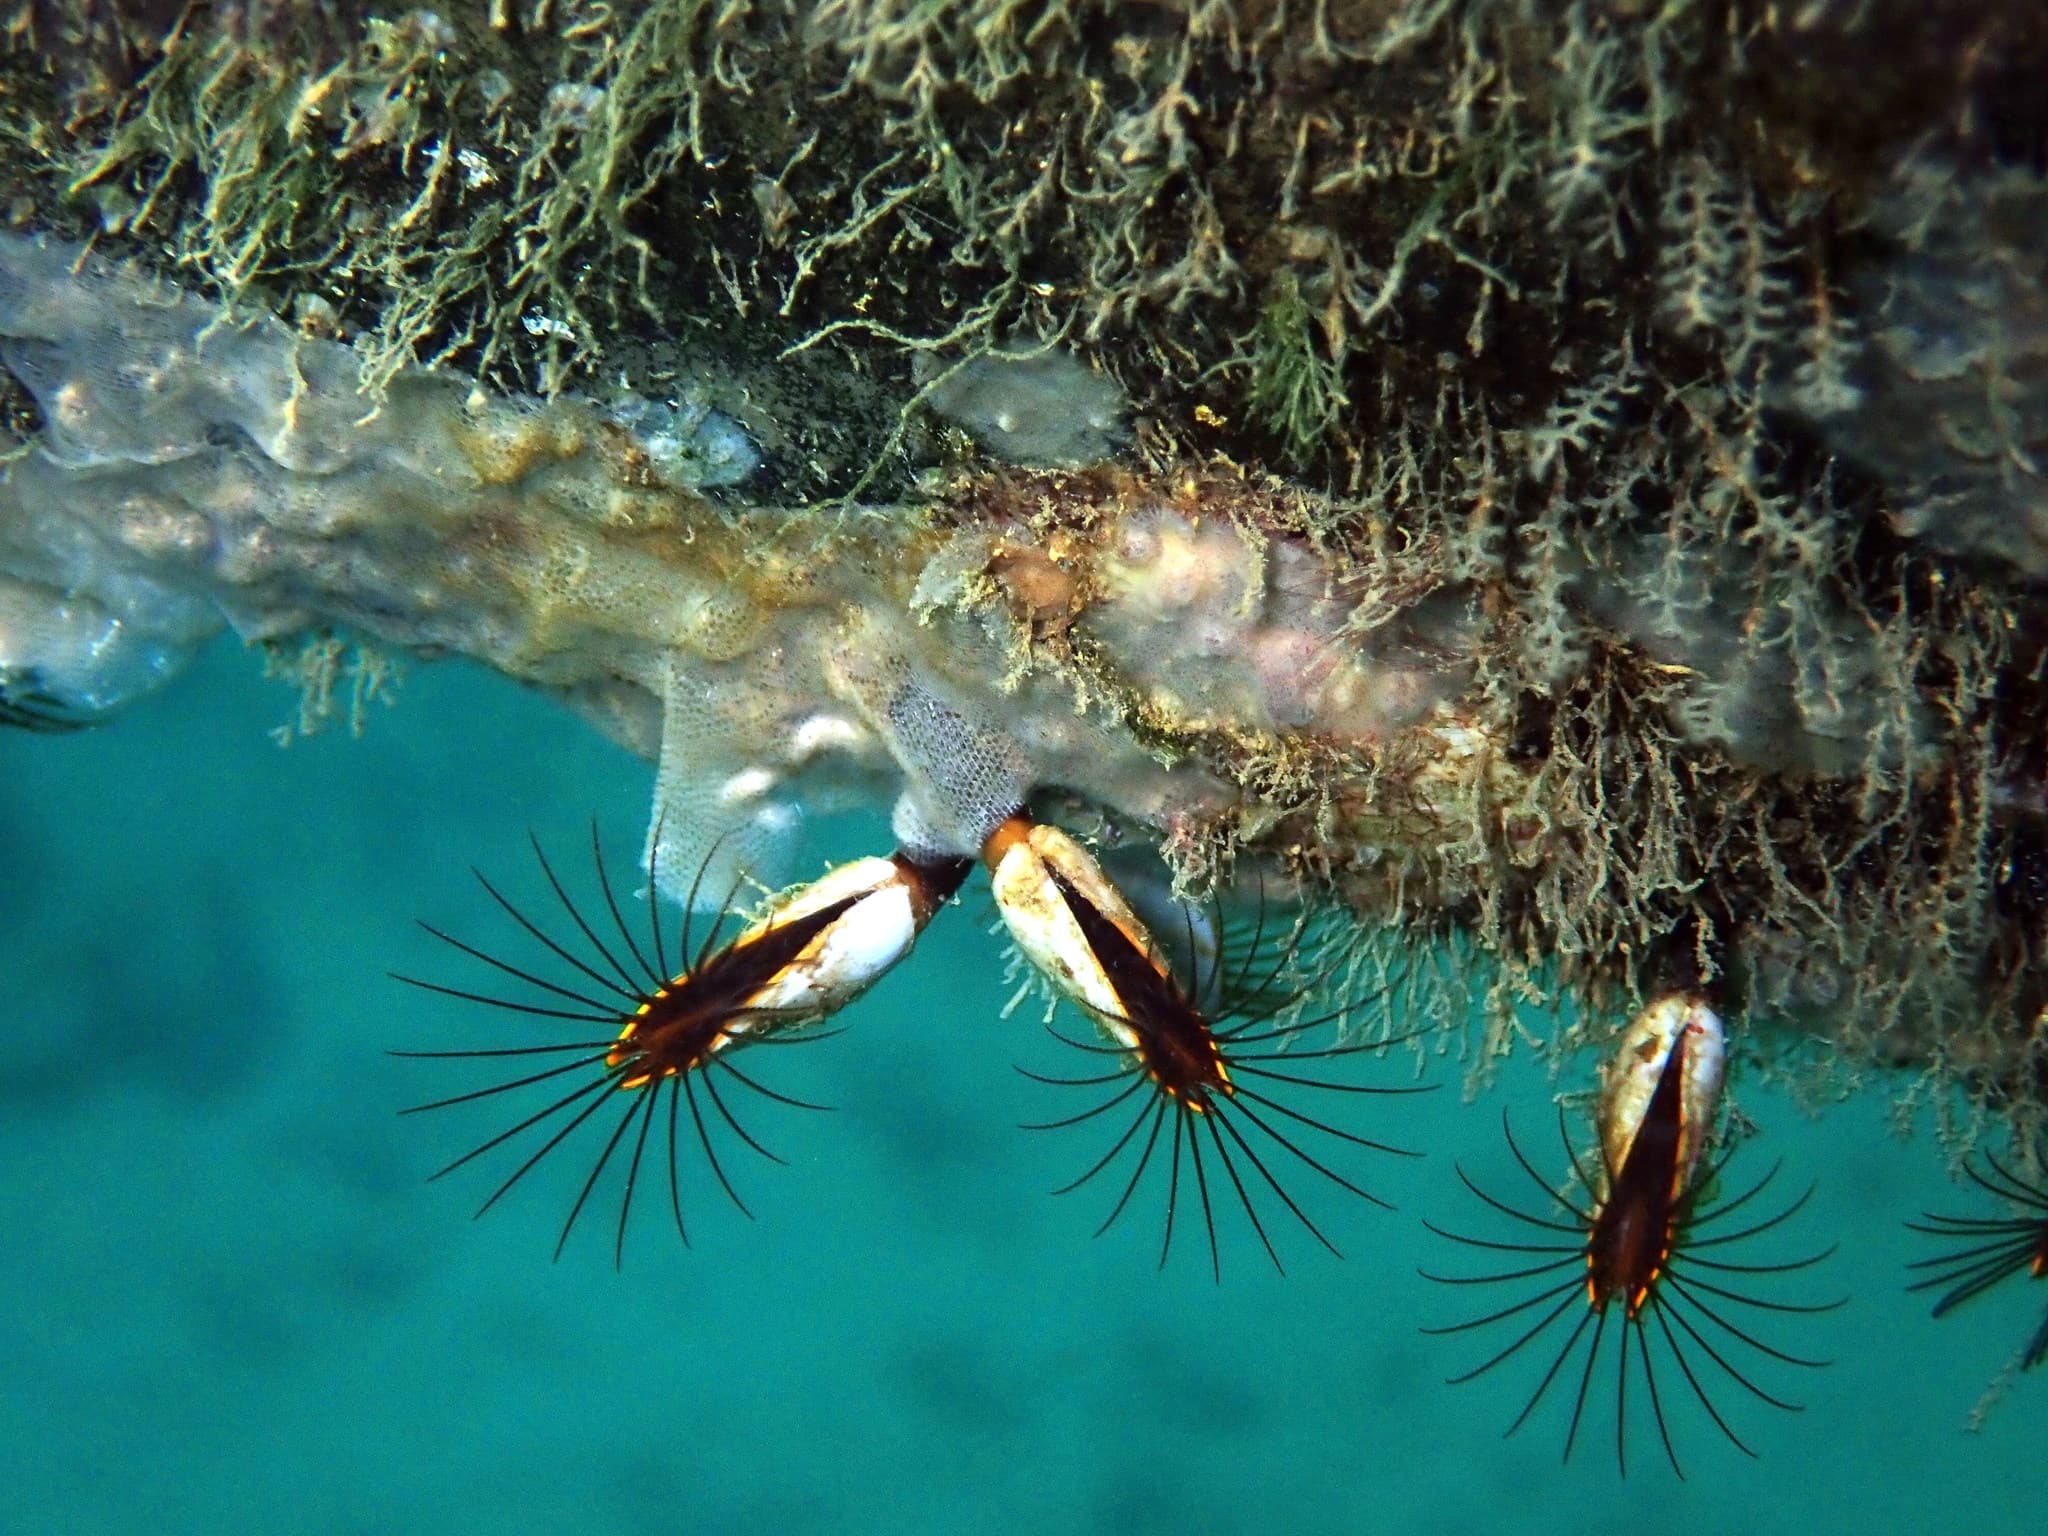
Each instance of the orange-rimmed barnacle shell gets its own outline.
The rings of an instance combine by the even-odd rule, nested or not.
[[[1427,1091],[1330,1080],[1315,1073],[1362,1053],[1383,1051],[1402,1035],[1365,1043],[1306,1046],[1307,1033],[1333,1026],[1364,1000],[1354,997],[1319,1015],[1299,1006],[1342,968],[1343,940],[1296,981],[1304,928],[1299,921],[1281,925],[1269,946],[1263,896],[1251,941],[1235,959],[1219,948],[1203,962],[1191,914],[1183,914],[1189,953],[1179,968],[1091,855],[1067,834],[1018,815],[998,827],[984,850],[1000,912],[1018,948],[1059,994],[1088,1013],[1110,1043],[1091,1044],[1046,1028],[1067,1046],[1100,1059],[1104,1070],[1085,1077],[1050,1077],[1019,1067],[1028,1077],[1058,1087],[1102,1090],[1106,1096],[1089,1109],[1029,1128],[1051,1130],[1087,1123],[1125,1106],[1122,1131],[1087,1170],[1055,1193],[1078,1190],[1130,1153],[1128,1178],[1097,1235],[1113,1225],[1156,1160],[1165,1170],[1165,1210],[1159,1262],[1166,1263],[1183,1197],[1183,1168],[1191,1174],[1215,1276],[1222,1272],[1217,1210],[1233,1201],[1277,1270],[1285,1271],[1266,1221],[1282,1210],[1333,1254],[1337,1248],[1289,1190],[1278,1170],[1301,1167],[1374,1205],[1387,1203],[1326,1161],[1329,1146],[1412,1155],[1304,1112],[1279,1097],[1305,1091],[1355,1096]],[[1260,1189],[1273,1201],[1261,1213]]]
[[[1563,1454],[1572,1455],[1602,1352],[1612,1360],[1616,1461],[1625,1475],[1630,1405],[1646,1403],[1666,1459],[1682,1478],[1674,1428],[1680,1396],[1687,1396],[1732,1446],[1755,1455],[1729,1421],[1727,1388],[1784,1410],[1797,1407],[1752,1379],[1748,1371],[1824,1365],[1757,1337],[1756,1318],[1824,1313],[1842,1303],[1786,1301],[1759,1289],[1821,1263],[1831,1249],[1764,1263],[1726,1256],[1736,1246],[1764,1238],[1801,1209],[1807,1195],[1744,1225],[1728,1219],[1760,1197],[1775,1169],[1734,1197],[1713,1197],[1725,1155],[1702,1167],[1724,1076],[1725,1044],[1720,1019],[1701,998],[1675,994],[1657,998],[1629,1023],[1602,1074],[1597,1116],[1601,1163],[1593,1167],[1578,1153],[1561,1109],[1558,1124],[1572,1182],[1565,1194],[1529,1160],[1508,1128],[1508,1149],[1544,1203],[1520,1207],[1485,1190],[1460,1168],[1460,1179],[1493,1211],[1512,1219],[1513,1228],[1498,1236],[1474,1236],[1425,1223],[1436,1233],[1478,1253],[1512,1256],[1497,1272],[1427,1276],[1457,1288],[1509,1286],[1521,1299],[1427,1333],[1507,1335],[1508,1343],[1451,1382],[1470,1382],[1561,1331],[1508,1434],[1524,1426],[1557,1384],[1572,1403]]]
[[[1626,1166],[1676,1049],[1679,1054],[1676,1083],[1671,1090],[1675,1121],[1664,1128],[1678,1140],[1671,1164],[1672,1182],[1664,1197],[1675,1202],[1692,1185],[1715,1118],[1725,1071],[1725,1036],[1722,1022],[1712,1008],[1696,996],[1672,992],[1651,1002],[1626,1026],[1602,1075],[1597,1120],[1608,1177],[1615,1180]]]
[[[568,971],[551,978],[503,960],[426,924],[428,933],[519,985],[505,997],[398,975],[412,986],[534,1019],[571,1022],[575,1038],[511,1044],[464,1050],[395,1052],[398,1056],[519,1062],[519,1075],[406,1111],[438,1110],[535,1092],[555,1097],[440,1169],[437,1178],[522,1137],[543,1139],[483,1203],[480,1216],[593,1117],[611,1129],[560,1230],[558,1257],[614,1155],[624,1164],[613,1247],[618,1263],[644,1158],[664,1163],[676,1233],[687,1245],[679,1148],[694,1143],[733,1205],[748,1213],[718,1151],[717,1127],[762,1156],[780,1162],[746,1127],[727,1097],[727,1087],[791,1107],[821,1108],[764,1085],[733,1061],[745,1048],[824,1037],[811,1026],[853,1002],[908,952],[917,935],[972,868],[966,859],[863,858],[773,898],[732,937],[724,937],[738,881],[693,945],[692,918],[704,871],[699,867],[671,953],[649,857],[644,923],[630,924],[607,878],[594,826],[590,853],[605,920],[575,902],[536,840],[533,849],[546,881],[575,934],[552,936],[479,873],[477,879],[509,918]]]
[[[768,972],[743,1007],[773,1018],[823,1017],[851,1003],[908,953],[918,934],[963,878],[969,861],[920,862],[900,854],[857,859],[773,900],[733,942],[734,952],[743,952],[781,932],[802,931],[805,942]]]
[[[1151,933],[1091,854],[1068,834],[1057,827],[1014,816],[1002,823],[984,844],[983,859],[990,869],[992,894],[1008,932],[1028,961],[1065,997],[1081,1007],[1128,1049],[1139,1044],[1129,1025],[1129,999],[1086,934],[1061,884],[1118,933],[1162,977],[1167,963]]]

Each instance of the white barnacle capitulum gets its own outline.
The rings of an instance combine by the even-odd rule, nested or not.
[[[1061,829],[1019,816],[1008,818],[989,836],[983,851],[997,908],[1016,947],[1059,993],[1087,1011],[1126,1047],[1135,1048],[1124,995],[1131,981],[1113,976],[1076,915],[1075,902],[1085,903],[1102,922],[1120,932],[1136,955],[1154,957],[1159,949],[1141,919],[1088,851]]]
[[[972,863],[967,860],[920,860],[900,853],[887,857],[867,857],[837,867],[817,879],[774,898],[733,944],[735,955],[794,939],[801,941],[789,954],[780,956],[738,1010],[778,1022],[826,1017],[853,1002],[908,953],[931,917],[959,887]]]
[[[1677,992],[1654,999],[1627,1025],[1603,1073],[1597,1117],[1604,1164],[1590,1172],[1578,1157],[1561,1114],[1559,1127],[1578,1187],[1561,1196],[1509,1134],[1510,1149],[1543,1204],[1519,1207],[1463,1177],[1490,1209],[1513,1220],[1513,1236],[1471,1235],[1435,1226],[1432,1230],[1498,1264],[1503,1251],[1516,1261],[1489,1273],[1425,1275],[1460,1289],[1500,1285],[1522,1298],[1427,1332],[1447,1335],[1498,1329],[1518,1336],[1451,1381],[1460,1384],[1491,1372],[1546,1336],[1563,1342],[1536,1352],[1549,1357],[1508,1432],[1522,1428],[1557,1383],[1571,1404],[1564,1448],[1568,1460],[1585,1418],[1592,1379],[1610,1330],[1619,1335],[1612,1359],[1616,1464],[1626,1473],[1630,1406],[1647,1400],[1657,1437],[1674,1472],[1683,1475],[1666,1401],[1680,1381],[1731,1445],[1753,1456],[1716,1395],[1730,1382],[1761,1402],[1790,1411],[1798,1407],[1749,1377],[1748,1369],[1818,1368],[1825,1363],[1759,1338],[1744,1313],[1794,1318],[1831,1311],[1841,1302],[1788,1300],[1765,1292],[1770,1283],[1821,1264],[1828,1248],[1795,1257],[1731,1260],[1733,1245],[1764,1239],[1798,1211],[1808,1196],[1798,1196],[1772,1214],[1730,1227],[1713,1225],[1754,1200],[1771,1181],[1773,1169],[1740,1194],[1715,1202],[1714,1179],[1699,1172],[1724,1077],[1725,1035],[1716,1012],[1697,997]],[[1695,1352],[1714,1362],[1718,1377],[1693,1364]],[[1556,1234],[1550,1241],[1531,1243],[1529,1228]]]
[[[1017,815],[1007,818],[983,849],[998,907],[1018,948],[1058,992],[1088,1013],[1109,1045],[1089,1045],[1046,1026],[1055,1039],[1095,1055],[1117,1057],[1116,1069],[1078,1078],[1023,1074],[1053,1087],[1101,1089],[1108,1096],[1088,1109],[1027,1128],[1053,1131],[1096,1119],[1136,1099],[1123,1132],[1063,1194],[1091,1181],[1130,1150],[1128,1181],[1096,1235],[1115,1223],[1158,1155],[1166,1183],[1159,1263],[1167,1260],[1183,1195],[1182,1169],[1191,1170],[1214,1278],[1221,1279],[1222,1257],[1211,1193],[1231,1190],[1276,1272],[1285,1273],[1274,1237],[1252,1191],[1255,1175],[1293,1219],[1333,1255],[1342,1253],[1280,1181],[1275,1169],[1300,1163],[1369,1204],[1384,1205],[1380,1197],[1303,1144],[1311,1132],[1345,1148],[1413,1155],[1294,1107],[1276,1095],[1326,1090],[1345,1096],[1418,1091],[1337,1081],[1315,1073],[1385,1044],[1305,1046],[1301,1033],[1330,1024],[1338,1013],[1281,1024],[1275,1018],[1307,994],[1281,987],[1277,997],[1258,998],[1236,988],[1256,963],[1257,941],[1230,982],[1221,984],[1221,966],[1185,984],[1126,899],[1089,853],[1064,832]],[[1292,952],[1291,935],[1260,984],[1271,984]],[[1271,1065],[1284,1051],[1288,1071]]]
[[[1677,1200],[1690,1188],[1713,1122],[1725,1071],[1725,1036],[1720,1018],[1706,1003],[1694,996],[1674,992],[1660,997],[1641,1010],[1625,1029],[1603,1074],[1597,1116],[1606,1166],[1612,1178],[1626,1168],[1669,1066],[1677,1073],[1669,1108],[1655,1119],[1658,1134],[1676,1138],[1668,1199]]]
[[[714,1145],[712,1126],[723,1123],[745,1147],[774,1159],[738,1117],[720,1084],[794,1108],[821,1108],[763,1085],[733,1061],[751,1047],[777,1038],[804,1039],[804,1029],[856,1000],[901,958],[972,867],[967,859],[863,858],[770,899],[730,941],[719,937],[738,883],[727,889],[716,920],[694,950],[686,916],[675,966],[671,966],[649,858],[645,939],[633,934],[605,873],[594,827],[591,858],[616,935],[607,940],[576,905],[536,840],[535,858],[587,950],[549,936],[480,874],[485,890],[517,925],[576,974],[567,983],[547,980],[428,925],[427,931],[471,959],[527,985],[526,995],[500,996],[405,976],[398,978],[426,991],[542,1018],[574,1021],[579,1039],[544,1045],[399,1052],[410,1057],[466,1061],[517,1060],[518,1076],[416,1106],[412,1112],[471,1105],[533,1090],[561,1096],[444,1166],[451,1172],[528,1132],[548,1137],[484,1202],[487,1210],[581,1126],[624,1098],[609,1134],[560,1231],[558,1256],[615,1152],[625,1161],[614,1240],[614,1261],[619,1263],[642,1161],[657,1119],[665,1120],[670,1205],[678,1236],[687,1244],[676,1145],[685,1112],[712,1175],[739,1209],[747,1210]],[[616,1023],[610,1043],[591,1043],[589,1025]],[[534,1073],[531,1058],[559,1054],[569,1060]]]

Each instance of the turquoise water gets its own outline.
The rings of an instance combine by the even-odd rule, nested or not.
[[[978,928],[978,881],[833,1040],[774,1058],[773,1086],[839,1106],[830,1116],[753,1105],[746,1120],[791,1166],[727,1157],[756,1220],[700,1193],[687,1252],[663,1226],[657,1187],[616,1274],[601,1206],[552,1265],[548,1254],[588,1157],[545,1165],[480,1223],[468,1215],[511,1166],[497,1160],[429,1186],[424,1176],[504,1123],[490,1111],[399,1119],[396,1109],[485,1079],[383,1051],[479,1043],[492,1021],[384,979],[389,968],[474,984],[410,919],[420,915],[506,953],[511,938],[467,873],[471,862],[532,894],[527,828],[566,854],[598,814],[620,859],[638,849],[651,774],[545,702],[459,665],[418,669],[361,742],[337,733],[280,751],[264,737],[293,701],[229,646],[112,729],[61,740],[0,732],[0,1231],[0,1529],[10,1532],[1306,1532],[2033,1530],[2048,1484],[2048,1376],[2020,1381],[1978,1435],[1966,1414],[2036,1320],[2048,1286],[2016,1284],[1936,1326],[1900,1288],[1917,1243],[1897,1223],[1922,1207],[1969,1211],[1926,1135],[1902,1143],[1876,1096],[1808,1117],[1773,1091],[1737,1084],[1764,1136],[1742,1155],[1752,1171],[1782,1157],[1788,1190],[1819,1181],[1796,1238],[1842,1246],[1803,1294],[1850,1294],[1839,1314],[1767,1321],[1766,1339],[1837,1364],[1758,1378],[1808,1406],[1797,1416],[1715,1393],[1762,1460],[1742,1458],[1665,1377],[1683,1485],[1637,1420],[1628,1481],[1617,1479],[1601,1387],[1572,1465],[1562,1467],[1563,1401],[1505,1441],[1537,1360],[1453,1390],[1442,1379],[1490,1352],[1416,1331],[1478,1310],[1415,1274],[1462,1263],[1418,1218],[1493,1235],[1455,1180],[1454,1161],[1504,1193],[1516,1189],[1498,1125],[1504,1103],[1541,1147],[1551,1082],[1524,1060],[1479,1104],[1462,1103],[1452,1063],[1432,1096],[1365,1103],[1350,1120],[1431,1156],[1362,1165],[1398,1213],[1291,1183],[1348,1258],[1340,1264],[1276,1222],[1286,1280],[1231,1226],[1220,1288],[1191,1242],[1158,1274],[1156,1203],[1091,1242],[1112,1189],[1048,1199],[1107,1143],[1094,1126],[1055,1135],[1016,1129],[1082,1104],[1011,1069],[1075,1070],[1027,1020],[1000,1021],[999,945]],[[883,848],[876,824],[823,827],[819,858]]]

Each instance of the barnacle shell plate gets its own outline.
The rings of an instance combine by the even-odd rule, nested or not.
[[[910,882],[890,858],[868,857],[837,867],[815,881],[778,899],[751,924],[738,942],[742,945],[757,941],[768,932],[851,896],[853,902],[753,996],[752,1005],[764,1011],[820,1016],[837,1011],[859,996],[909,951],[919,929]]]
[[[1134,1048],[1137,1042],[1126,1024],[1126,1007],[1051,876],[1054,869],[1111,924],[1121,931],[1142,954],[1155,955],[1158,950],[1148,930],[1092,856],[1068,834],[1050,825],[1034,824],[1010,841],[993,864],[991,883],[994,898],[1010,936],[1030,962],[1062,994],[1087,1010],[1123,1045]]]
[[[1691,1186],[1717,1107],[1725,1069],[1725,1037],[1721,1019],[1703,1000],[1675,992],[1652,1001],[1625,1029],[1605,1071],[1600,1092],[1599,1123],[1608,1178],[1616,1177],[1629,1156],[1674,1048],[1684,1041],[1680,1062],[1678,1149],[1673,1199]]]

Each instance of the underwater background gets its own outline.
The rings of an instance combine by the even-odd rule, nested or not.
[[[1936,1326],[1904,1288],[1914,1212],[1982,1205],[1950,1184],[1926,1118],[1906,1141],[1879,1086],[1812,1116],[1738,1067],[1734,1096],[1762,1131],[1737,1167],[1783,1162],[1782,1190],[1819,1185],[1785,1250],[1840,1243],[1827,1265],[1782,1293],[1848,1295],[1836,1314],[1770,1319],[1763,1336],[1833,1367],[1758,1374],[1806,1410],[1780,1414],[1727,1387],[1716,1396],[1761,1460],[1740,1456],[1674,1382],[1664,1392],[1687,1482],[1674,1479],[1635,1403],[1628,1480],[1616,1476],[1604,1371],[1571,1465],[1561,1466],[1563,1395],[1504,1441],[1539,1366],[1533,1355],[1460,1389],[1442,1379],[1477,1362],[1476,1340],[1419,1333],[1476,1311],[1415,1272],[1475,1268],[1419,1220],[1488,1233],[1453,1169],[1512,1192],[1502,1107],[1551,1163],[1549,1095],[1590,1081],[1590,1059],[1558,1083],[1524,1050],[1477,1103],[1463,1101],[1459,1059],[1432,1061],[1437,1094],[1369,1101],[1348,1121],[1429,1156],[1365,1167],[1398,1213],[1307,1190],[1344,1263],[1283,1232],[1284,1280],[1235,1226],[1215,1285],[1191,1223],[1161,1274],[1155,1199],[1091,1242],[1112,1190],[1047,1198],[1098,1153],[1102,1135],[1019,1130],[1076,1106],[1011,1067],[1069,1068],[1028,1009],[1002,1021],[1001,944],[983,930],[984,876],[829,1041],[776,1060],[775,1087],[838,1106],[829,1116],[759,1105],[747,1121],[789,1168],[734,1150],[727,1161],[755,1221],[697,1183],[689,1251],[646,1191],[617,1274],[604,1204],[548,1259],[587,1156],[553,1157],[479,1223],[469,1213],[512,1165],[488,1159],[430,1186],[427,1174],[498,1127],[494,1109],[400,1119],[398,1108],[484,1081],[458,1064],[396,1060],[386,1050],[476,1045],[498,1021],[388,980],[387,969],[475,984],[412,920],[417,916],[506,955],[516,939],[469,876],[474,862],[518,897],[540,894],[527,829],[571,866],[594,813],[622,877],[641,844],[650,770],[510,684],[462,664],[416,668],[359,741],[340,730],[281,750],[266,737],[293,701],[233,645],[215,646],[188,681],[106,729],[61,738],[0,731],[0,1319],[0,1529],[11,1532],[1499,1531],[1929,1530],[1989,1535],[2038,1527],[2048,1380],[2020,1380],[1974,1434],[1969,1410],[2032,1328],[2043,1297],[2017,1281]],[[812,856],[842,858],[888,846],[878,824],[821,823]]]

